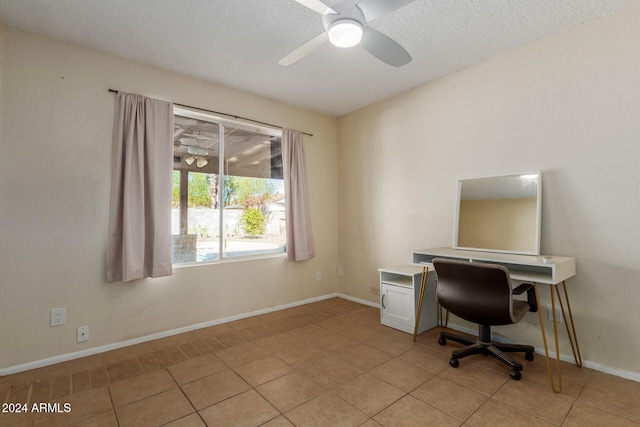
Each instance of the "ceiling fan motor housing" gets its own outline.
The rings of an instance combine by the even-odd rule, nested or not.
[[[364,31],[366,27],[366,20],[363,14],[357,6],[348,2],[345,2],[338,4],[330,6],[337,14],[327,13],[322,16],[322,20],[325,28],[327,30],[337,21],[345,19],[355,21],[361,25]]]

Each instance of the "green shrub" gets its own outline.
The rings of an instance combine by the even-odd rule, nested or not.
[[[244,229],[245,235],[252,237],[258,237],[264,235],[266,231],[266,221],[263,213],[260,209],[252,208],[244,209],[242,216],[242,225]]]

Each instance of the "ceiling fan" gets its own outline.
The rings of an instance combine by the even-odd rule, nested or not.
[[[351,1],[347,0],[329,7],[319,0],[294,0],[297,2],[321,14],[323,23],[326,31],[303,44],[280,60],[279,64],[286,66],[290,65],[302,58],[320,46],[328,40],[334,45],[340,47],[350,47],[360,44],[372,55],[382,61],[394,67],[399,67],[407,64],[412,60],[411,56],[401,45],[382,33],[368,26],[367,23],[411,3],[416,0],[361,0],[355,4]]]
[[[207,165],[210,162],[204,157],[210,155],[209,150],[200,146],[200,139],[214,140],[211,138],[204,136],[182,134],[190,137],[188,138],[179,138],[177,147],[187,147],[186,151],[190,155],[184,159],[185,163],[190,166],[195,162],[197,167],[201,168]]]

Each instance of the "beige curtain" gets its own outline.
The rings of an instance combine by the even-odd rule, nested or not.
[[[113,133],[111,190],[108,232],[107,263],[107,281],[129,281],[146,277],[156,277],[172,275],[171,238],[171,212],[173,145],[173,105],[169,102],[144,97],[140,95],[118,92],[116,97]]]
[[[298,261],[310,259],[315,255],[315,251],[311,226],[308,190],[305,159],[301,132],[289,129],[283,129],[282,138],[282,149],[284,184],[286,201],[285,205],[286,219],[287,258],[291,261]]]

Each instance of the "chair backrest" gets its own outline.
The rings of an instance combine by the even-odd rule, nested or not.
[[[512,287],[508,270],[504,266],[493,264],[437,258],[432,261],[437,275],[437,286],[436,290],[438,301],[442,306],[460,318],[482,325],[504,325],[514,323],[512,313],[513,302],[512,297]]]

